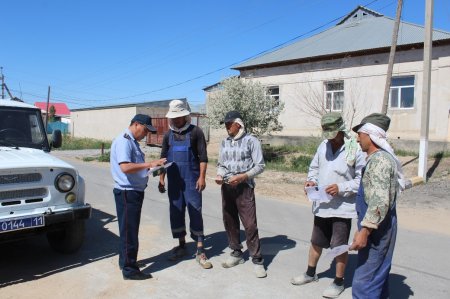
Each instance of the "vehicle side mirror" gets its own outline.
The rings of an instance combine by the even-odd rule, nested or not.
[[[61,147],[62,143],[62,135],[61,130],[54,130],[52,136],[51,147],[53,148],[57,148]]]

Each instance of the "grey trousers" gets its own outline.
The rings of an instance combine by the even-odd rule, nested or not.
[[[246,237],[246,242],[249,254],[252,258],[254,263],[262,263],[261,251],[256,216],[256,208],[254,190],[246,182],[233,187],[227,184],[223,184],[221,189],[222,197],[222,209],[224,226],[228,237],[229,247],[233,250],[238,250],[242,249],[240,238],[240,228],[239,217],[243,224]]]

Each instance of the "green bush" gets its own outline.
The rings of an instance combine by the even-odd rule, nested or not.
[[[300,156],[292,158],[291,161],[292,169],[293,169],[298,172],[302,172],[307,173],[309,169],[310,164],[312,160],[312,158],[313,157],[309,156],[300,155]]]
[[[67,135],[63,135],[63,139],[62,146],[57,150],[71,150],[92,149],[101,149],[103,143],[105,149],[109,149],[111,146],[111,141],[106,141],[98,140],[90,138],[76,138],[66,134]]]

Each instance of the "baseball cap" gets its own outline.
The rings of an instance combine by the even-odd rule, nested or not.
[[[234,110],[232,111],[227,112],[223,120],[223,121],[219,122],[222,124],[225,123],[230,122],[238,118],[241,118],[239,119],[243,120],[241,114],[237,111]]]
[[[360,124],[352,128],[353,131],[356,132],[366,123],[370,123],[377,126],[385,131],[389,129],[390,122],[390,118],[387,116],[381,113],[372,113],[362,119]]]
[[[141,114],[136,114],[131,121],[131,123],[137,122],[147,127],[147,129],[151,132],[156,132],[157,130],[156,128],[152,126],[152,124],[151,117],[147,115]]]
[[[322,134],[323,138],[326,139],[334,139],[337,135],[339,131],[344,131],[345,129],[345,124],[344,122],[341,114],[337,112],[331,112],[322,116],[321,120]]]

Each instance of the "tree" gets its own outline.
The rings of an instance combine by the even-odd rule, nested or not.
[[[51,105],[49,109],[49,122],[53,122],[55,121],[56,107],[55,109],[54,105]]]
[[[346,122],[347,128],[351,128],[355,119],[359,119],[366,115],[371,109],[372,103],[360,99],[366,98],[367,90],[362,88],[362,86],[357,84],[356,80],[347,79],[345,83],[346,84],[345,93],[343,98],[342,109],[340,112],[343,118]],[[331,111],[331,109],[326,109],[325,104],[325,97],[323,87],[321,83],[312,84],[309,80],[302,85],[303,86],[297,88],[297,94],[300,100],[295,105],[299,111],[316,119],[320,120],[323,115]]]
[[[224,119],[225,114],[229,111],[236,110],[241,113],[247,132],[259,136],[266,134],[270,135],[271,132],[282,130],[282,124],[277,120],[284,107],[284,103],[280,102],[278,98],[271,96],[266,87],[262,86],[259,82],[247,81],[237,77],[233,77],[222,81],[220,89],[211,94],[209,101],[208,114],[212,126],[216,128],[221,128],[220,121]]]

